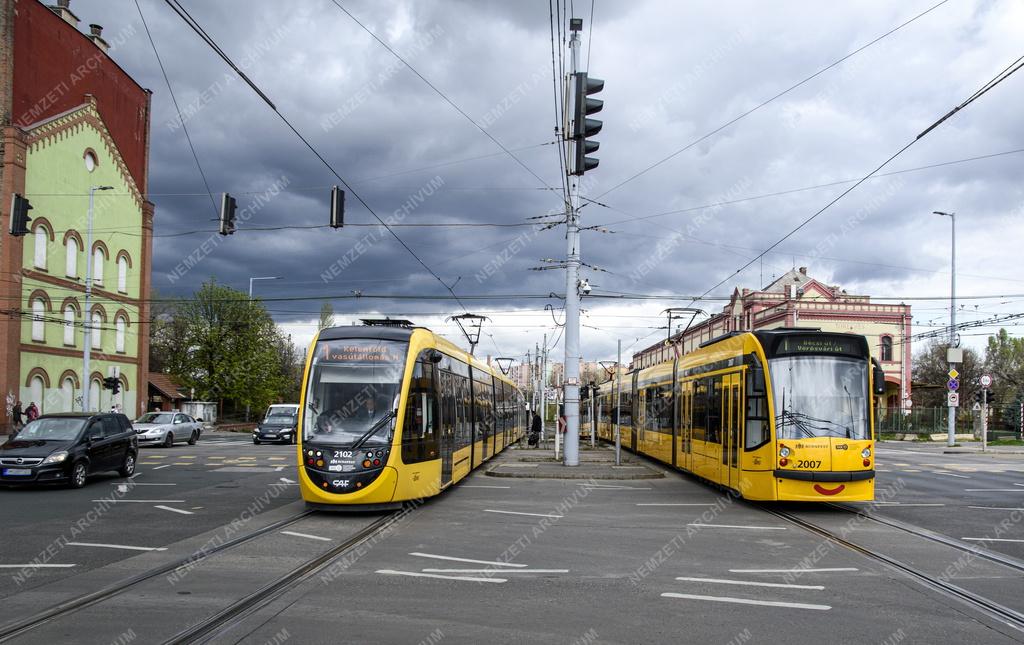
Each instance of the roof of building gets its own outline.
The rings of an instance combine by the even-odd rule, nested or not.
[[[148,381],[149,385],[165,397],[174,400],[183,400],[188,398],[184,393],[184,387],[180,384],[171,376],[166,374],[150,372],[148,375]]]

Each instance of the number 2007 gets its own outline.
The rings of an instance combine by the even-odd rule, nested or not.
[[[819,468],[822,462],[819,460],[798,460],[796,466],[798,468]]]

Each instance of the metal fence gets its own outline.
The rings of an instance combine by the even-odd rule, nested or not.
[[[906,414],[889,410],[884,411],[876,415],[876,434],[915,434],[920,435],[943,434],[948,431],[948,407],[934,407],[932,408],[915,408]],[[1008,420],[1003,418],[1002,411],[998,408],[990,411],[988,426],[988,439],[1020,438],[1021,432],[1016,419]],[[980,437],[981,421],[981,413],[960,407],[956,422],[956,434],[973,434]]]

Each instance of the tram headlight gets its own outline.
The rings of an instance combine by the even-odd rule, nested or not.
[[[787,458],[791,453],[791,449],[786,446],[782,446],[780,449],[779,453],[780,457],[785,458]]]
[[[871,449],[866,447],[862,450],[861,455],[863,459],[867,459],[870,457],[871,453]]]

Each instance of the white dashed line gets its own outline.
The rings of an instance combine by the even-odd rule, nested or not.
[[[837,572],[855,572],[859,569],[850,567],[838,567],[836,568],[824,568],[802,569],[730,569],[729,572],[734,573],[791,573],[795,574],[810,573]]]
[[[1024,543],[1024,539],[1012,539],[990,538],[983,538],[963,537],[962,540],[970,541],[991,542],[1001,542],[1020,543]]]
[[[194,514],[194,512],[163,505],[155,505],[154,508],[156,508],[181,514],[185,514],[189,515]]]
[[[832,606],[824,605],[771,601],[763,601],[739,598],[697,595],[667,592],[661,594],[662,597],[719,602],[753,605],[776,607],[821,610],[830,610]]]
[[[823,590],[825,586],[819,585],[805,585],[751,581],[746,581],[692,577],[675,577],[679,581],[702,582],[709,583],[735,585],[781,588],[808,589],[809,590]]]
[[[507,574],[532,573],[568,573],[569,569],[475,569],[450,569],[426,568],[421,571],[433,573],[492,573],[499,572],[504,575]]]
[[[428,573],[422,573],[393,570],[376,570],[377,574],[417,577],[452,580],[480,582],[499,583],[507,582],[507,579],[499,578],[480,577],[458,576],[452,576]]]
[[[990,510],[999,510],[1020,511],[1024,511],[1024,508],[1020,507],[999,507],[977,506],[968,506],[968,508]]]
[[[172,464],[163,464],[165,465],[155,466],[153,469],[153,470],[157,470],[169,467]]]
[[[714,506],[710,503],[637,503],[636,506],[680,506],[684,507],[691,506]]]
[[[562,519],[562,515],[552,514],[536,513],[522,512],[488,509],[484,509],[485,512],[504,514],[518,515],[550,518],[557,519]]]
[[[68,568],[75,567],[75,564],[53,564],[31,563],[25,564],[0,564],[0,569],[13,569],[36,568]]]
[[[121,503],[145,503],[156,504],[179,503],[185,503],[185,500],[177,499],[93,499],[92,502]]]
[[[73,542],[66,542],[65,544],[69,546],[75,546],[92,547],[144,551],[166,551],[166,547],[144,547],[112,544]]]
[[[471,563],[505,567],[513,567],[520,568],[528,566],[524,564],[478,560],[440,555],[417,552],[413,552],[408,555],[419,557]]]
[[[1005,488],[1003,489],[965,489],[966,492],[1013,492],[1024,493],[1024,489],[1015,489]]]
[[[728,525],[696,523],[690,523],[686,525],[701,528],[714,528],[737,529],[764,530],[787,530],[787,527],[761,526]]]
[[[296,532],[288,531],[281,531],[282,534],[316,540],[323,541],[332,541],[331,538],[324,537],[308,534]]]

